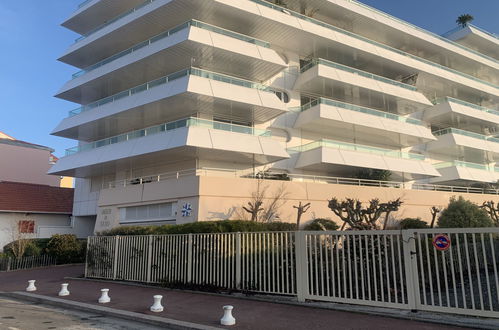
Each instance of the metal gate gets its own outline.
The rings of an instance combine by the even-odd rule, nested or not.
[[[297,264],[303,271],[297,272],[298,299],[302,301],[306,299],[417,310],[422,310],[492,317],[499,317],[499,228],[485,228],[483,229],[433,229],[390,231],[314,232],[298,232],[296,239]],[[443,236],[448,243],[445,247],[434,246],[434,240]]]

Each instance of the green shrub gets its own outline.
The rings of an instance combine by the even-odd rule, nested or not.
[[[178,234],[201,233],[217,233],[240,232],[253,232],[276,231],[295,231],[295,225],[290,223],[284,223],[278,222],[264,223],[240,220],[225,220],[223,221],[205,221],[176,225],[148,226],[122,226],[98,233],[101,236],[118,236],[137,235],[159,235]]]
[[[400,222],[400,229],[425,229],[429,228],[429,224],[419,218],[406,218],[401,221]]]
[[[339,226],[333,221],[328,219],[318,218],[310,222],[304,226],[304,230],[309,231],[321,231],[325,229],[329,231],[335,231],[339,229]]]
[[[450,202],[446,209],[443,210],[439,217],[437,225],[441,228],[457,228],[480,227],[493,227],[493,222],[485,210],[481,209],[478,205],[466,200],[461,196],[457,199],[455,198],[451,198]]]
[[[79,263],[85,261],[85,246],[84,242],[78,240],[76,236],[68,234],[62,235],[56,234],[51,237],[46,249],[47,254],[56,258],[58,264]]]

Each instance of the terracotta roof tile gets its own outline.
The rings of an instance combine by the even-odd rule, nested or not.
[[[66,188],[54,187],[45,185],[0,181],[0,211],[32,212],[43,213],[51,213],[72,214],[74,189],[70,188]]]

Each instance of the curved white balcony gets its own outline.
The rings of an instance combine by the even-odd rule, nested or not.
[[[403,178],[404,180],[425,178],[440,175],[437,171],[430,163],[425,161],[425,157],[423,155],[355,144],[322,139],[296,148],[287,149],[290,153],[299,152],[295,168],[312,171],[317,171],[323,173],[333,173],[336,175],[351,176],[354,172],[363,168],[388,170],[393,173],[394,178]]]
[[[430,152],[450,156],[454,158],[460,158],[466,161],[471,162],[479,160],[499,160],[499,139],[492,137],[476,133],[453,128],[446,128],[432,133],[437,137],[437,141],[432,141],[427,144],[427,151]]]
[[[468,47],[499,60],[499,54],[498,50],[499,46],[499,35],[489,32],[471,24],[467,24],[467,26],[463,27],[459,27],[447,32],[444,36],[451,40]]]
[[[373,74],[337,63],[321,59],[317,59],[304,66],[301,71],[302,72],[295,84],[294,88],[304,93],[309,93],[315,95],[319,95],[332,96],[336,99],[352,103],[361,104],[367,100],[370,102],[381,105],[388,104],[397,112],[402,113],[409,113],[424,109],[432,105],[430,101],[413,86],[384,77]],[[356,95],[355,99],[351,95]]]
[[[205,69],[237,76],[256,81],[265,81],[287,67],[286,63],[274,50],[270,49],[267,42],[259,40],[195,20],[191,20],[142,42],[130,48],[92,65],[73,75],[73,79],[66,83],[56,96],[74,102],[85,104],[162,76],[166,72],[176,72],[193,64]]]
[[[112,173],[123,164],[133,163],[136,168],[153,163],[177,162],[198,159],[225,161],[230,159],[233,163],[262,165],[284,159],[289,157],[281,143],[270,138],[270,132],[249,127],[205,120],[197,118],[188,118],[143,129],[86,144],[81,144],[77,147],[68,149],[65,157],[61,158],[51,169],[48,173],[56,175],[66,175],[76,177],[85,177],[98,174]]]
[[[433,183],[456,184],[466,182],[477,182],[496,183],[499,179],[499,168],[492,166],[461,161],[453,161],[449,162],[445,162],[434,164],[434,166],[442,176],[435,178],[431,178],[429,182]]]
[[[69,18],[64,21],[61,25],[75,32],[83,35],[88,33],[109,21],[125,13],[144,2],[144,0],[88,0],[84,1],[82,0],[75,12],[73,12]]]
[[[423,117],[424,121],[428,122],[432,124],[437,124],[444,127],[446,126],[450,127],[458,125],[464,129],[467,127],[474,127],[489,126],[494,127],[499,124],[499,110],[496,110],[449,97],[448,97],[435,100],[436,105],[433,107],[426,110]]]
[[[320,98],[308,104],[302,106],[294,127],[320,134],[324,136],[332,135],[346,139],[353,139],[354,137],[360,142],[368,142],[395,147],[408,147],[432,141],[437,139],[431,134],[431,130],[427,127],[418,119],[407,117],[337,101],[324,98]]]
[[[225,118],[229,117],[242,122],[263,123],[287,111],[284,103],[266,86],[249,81],[195,68],[190,68],[136,87],[76,109],[70,112],[70,117],[63,120],[54,130],[51,134],[85,141],[89,141],[124,132],[199,113],[204,113],[212,116]]]

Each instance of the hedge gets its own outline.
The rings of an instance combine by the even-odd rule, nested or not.
[[[284,223],[278,222],[264,223],[241,220],[225,220],[223,221],[205,221],[176,225],[148,226],[122,226],[98,233],[99,236],[116,236],[145,235],[159,235],[178,234],[201,233],[218,233],[241,232],[253,232],[292,231],[296,230],[296,225],[291,223]]]
[[[56,258],[58,264],[81,263],[85,261],[86,247],[86,239],[79,239],[74,235],[59,235],[55,234],[51,238],[35,239],[30,239],[25,251],[23,257],[46,255],[52,256]],[[3,255],[7,257],[14,257],[12,250],[12,245],[16,242],[11,242],[3,247]]]

